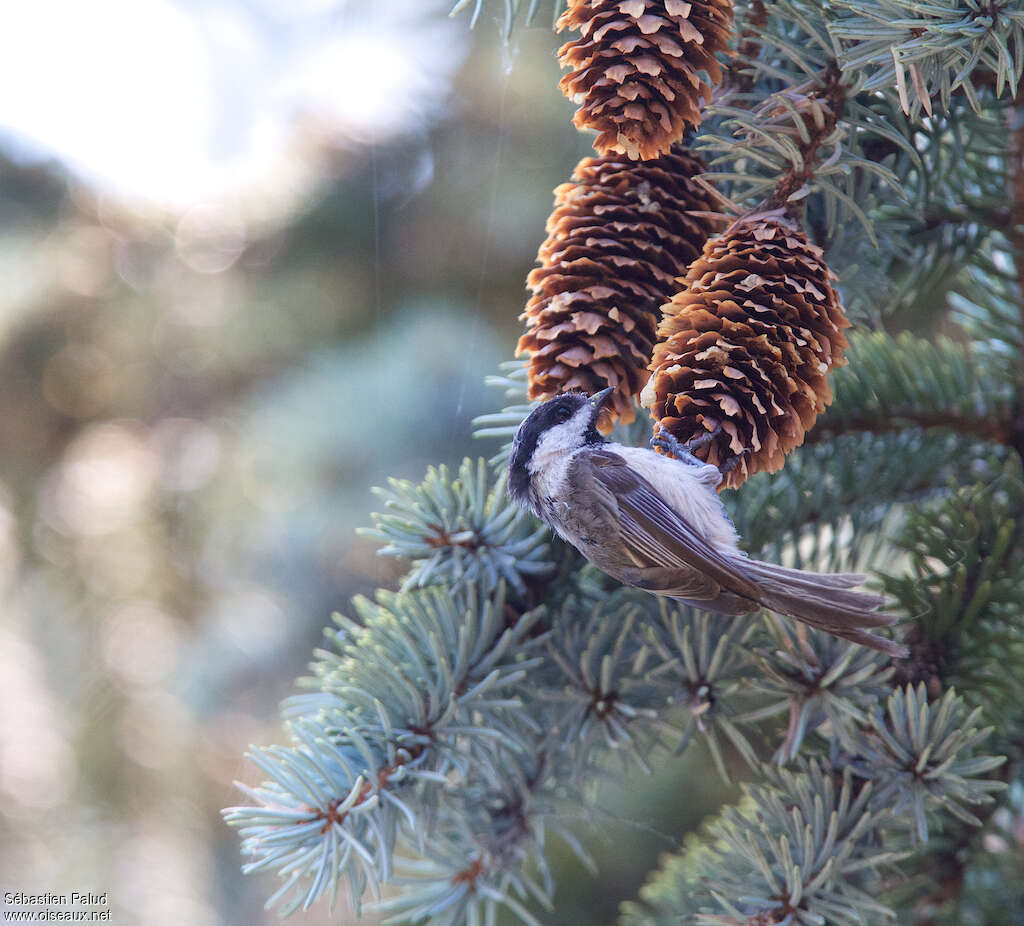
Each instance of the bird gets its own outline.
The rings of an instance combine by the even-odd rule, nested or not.
[[[626,585],[724,615],[744,615],[765,608],[834,635],[901,658],[909,655],[906,647],[870,631],[895,623],[894,614],[876,610],[888,603],[885,597],[854,589],[865,580],[861,574],[808,572],[753,559],[740,549],[738,534],[716,491],[723,477],[718,467],[698,460],[691,452],[699,443],[681,444],[661,429],[650,442],[665,453],[644,447],[630,447],[608,440],[596,429],[599,417],[614,389],[609,387],[590,396],[570,391],[537,405],[518,428],[509,457],[507,491],[513,502],[528,509],[605,573]]]

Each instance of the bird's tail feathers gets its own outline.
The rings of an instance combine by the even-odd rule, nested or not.
[[[898,657],[909,655],[905,646],[871,633],[870,629],[888,626],[895,622],[896,615],[875,610],[889,603],[884,596],[853,590],[853,586],[860,584],[865,577],[850,573],[828,574],[805,572],[755,560],[746,560],[743,569],[762,589],[761,603],[772,610],[832,634]]]
[[[797,585],[825,589],[850,589],[861,585],[866,579],[866,575],[855,573],[822,573],[790,568],[757,560],[750,559],[744,561],[745,571],[760,581],[764,579],[777,582],[783,582],[789,585]]]

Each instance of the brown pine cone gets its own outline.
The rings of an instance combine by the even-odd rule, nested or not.
[[[620,153],[632,159],[651,159],[669,150],[670,146],[681,139],[687,125],[696,126],[701,122],[701,109],[723,76],[715,54],[728,48],[733,18],[732,0],[570,0],[558,23],[558,29],[577,28],[582,36],[558,49],[561,67],[572,69],[559,83],[564,95],[580,105],[574,117],[575,126],[599,131],[594,146],[600,154]]]
[[[684,443],[721,427],[721,432],[695,455],[728,471],[722,487],[737,487],[755,472],[780,470],[786,454],[799,445],[833,396],[826,375],[832,367],[846,363],[842,356],[849,343],[842,331],[849,326],[820,249],[809,242],[796,221],[779,209],[747,215],[735,221],[722,235],[707,241],[702,254],[688,269],[682,290],[666,305],[650,370],[652,375],[640,399],[662,427]]]
[[[635,417],[632,399],[644,385],[662,306],[676,289],[676,280],[698,253],[715,226],[710,216],[687,214],[715,210],[713,195],[690,179],[705,170],[702,160],[681,146],[653,161],[636,163],[614,156],[582,159],[569,181],[555,189],[555,208],[547,223],[548,236],[538,251],[539,267],[530,272],[527,283],[533,294],[523,315],[528,327],[518,344],[517,353],[529,353],[529,398],[542,400],[573,389],[590,393],[609,385],[618,388],[601,426],[609,430],[616,417],[628,423]]]

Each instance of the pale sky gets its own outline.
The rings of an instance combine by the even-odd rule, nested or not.
[[[5,3],[0,40],[0,131],[6,148],[18,157],[55,156],[86,181],[119,197],[181,210],[203,203],[274,195],[290,185],[302,186],[309,181],[311,142],[385,141],[397,132],[420,129],[445,98],[468,41],[468,23],[446,18],[448,0],[89,0],[33,0]]]

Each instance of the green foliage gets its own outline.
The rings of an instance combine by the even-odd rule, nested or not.
[[[431,912],[430,923],[483,922],[502,905],[530,924],[529,904],[550,905],[552,885],[529,874],[543,859],[543,830],[555,826],[571,841],[553,795],[587,803],[583,791],[565,790],[566,781],[584,782],[617,755],[625,772],[649,769],[652,759],[701,740],[726,779],[733,749],[762,780],[773,775],[759,758],[774,717],[789,715],[774,756],[784,762],[842,745],[837,767],[874,782],[874,793],[923,839],[938,808],[964,821],[998,784],[982,778],[1001,760],[970,753],[987,733],[952,695],[935,708],[924,702],[923,689],[900,692],[882,709],[894,672],[882,655],[816,632],[798,634],[785,622],[713,617],[630,589],[608,596],[603,577],[579,566],[579,556],[550,556],[547,574],[530,579],[560,586],[561,606],[522,613],[484,591],[494,583],[484,570],[420,560],[423,536],[499,537],[487,546],[530,540],[521,550],[547,549],[543,535],[527,520],[506,519],[501,479],[489,490],[484,464],[465,462],[456,480],[435,469],[420,486],[392,482],[387,519],[378,517],[376,536],[411,562],[406,592],[356,600],[356,619],[338,618],[334,650],[321,652],[304,694],[286,706],[298,745],[254,754],[272,781],[248,793],[259,806],[229,810],[228,820],[241,828],[255,869],[281,871],[293,908],[335,891],[342,876],[352,891],[375,891],[383,882],[403,889],[381,907],[399,924]],[[989,507],[969,518],[963,513],[981,502],[947,482],[966,465],[993,465],[956,434],[906,429],[889,433],[850,433],[804,449],[778,474],[757,477],[731,500],[740,530],[749,529],[752,546],[789,552],[805,565],[838,560],[885,524],[894,500],[906,503],[906,527],[889,551],[902,551],[919,572],[908,580],[898,572],[884,580],[903,612],[919,615],[924,574],[946,594],[959,586],[927,558],[955,520],[965,539],[950,546],[950,564],[982,562],[981,546],[989,541],[997,560],[988,569],[1008,596],[1023,585],[1001,571],[1021,494],[1014,469],[997,482]],[[862,882],[876,856],[874,809],[864,819],[865,847],[851,836],[846,863],[812,869],[787,857],[796,837],[768,813],[754,835],[724,838],[748,810],[727,811],[715,826],[717,893],[695,891],[685,908],[709,922],[730,922],[756,908],[729,891],[750,877],[749,858],[768,857],[768,881],[808,923],[827,910],[839,922],[869,908]],[[849,397],[839,412],[879,421],[893,413],[881,397],[902,392],[920,403],[952,403],[963,414],[979,390],[971,353],[953,342],[889,341],[870,334],[857,342],[858,376],[839,381]],[[911,371],[927,367],[956,369],[961,391],[918,388]],[[521,365],[500,382],[514,400],[522,392]],[[308,764],[328,750],[339,759],[314,775]],[[754,791],[750,799],[774,808],[768,792]],[[480,817],[485,794],[500,810]],[[528,405],[503,412],[517,425]],[[491,436],[510,436],[488,415]],[[985,526],[999,535],[990,541],[978,539]],[[420,820],[436,820],[427,837]],[[679,876],[671,864],[661,879]],[[519,762],[531,768],[510,777]],[[944,386],[942,372],[927,381]],[[965,673],[970,662],[952,660]]]
[[[239,783],[239,787],[257,806],[227,808],[224,819],[239,828],[243,841],[243,855],[257,856],[242,869],[247,873],[268,869],[280,871],[286,882],[267,902],[273,904],[295,889],[291,900],[282,908],[285,913],[308,907],[324,893],[335,899],[341,877],[347,875],[352,896],[358,901],[376,874],[375,854],[388,847],[379,844],[382,833],[379,821],[370,821],[387,813],[375,799],[363,799],[367,778],[353,771],[352,761],[365,749],[371,766],[378,766],[380,757],[373,757],[366,743],[356,738],[342,747],[312,723],[296,726],[296,734],[306,744],[305,748],[272,747],[249,753],[249,757],[271,779],[255,790]],[[348,745],[348,757],[341,750]]]
[[[876,783],[878,801],[898,816],[912,816],[914,836],[923,843],[928,839],[927,811],[941,809],[970,824],[980,825],[980,821],[964,806],[991,802],[990,794],[1005,787],[1001,782],[975,779],[996,768],[1006,760],[1001,756],[976,756],[972,752],[992,731],[975,726],[982,711],[978,707],[968,714],[962,699],[950,688],[940,701],[929,703],[923,682],[916,689],[911,686],[892,692],[885,711],[876,708],[869,728],[860,728],[849,740],[849,747],[858,757],[856,766],[861,776]]]
[[[602,738],[610,749],[623,751],[633,763],[650,771],[646,758],[656,746],[658,732],[657,711],[646,703],[649,698],[643,678],[636,676],[633,664],[637,658],[631,645],[634,622],[639,614],[636,607],[613,600],[611,604],[616,616],[611,620],[607,608],[599,606],[586,620],[562,620],[557,623],[549,648],[551,658],[564,675],[564,685],[556,697],[564,704],[556,720],[556,727],[568,742],[580,743],[579,755],[584,759],[592,754],[596,739]]]
[[[499,764],[508,750],[525,751],[524,732],[517,728],[518,699],[511,689],[538,661],[529,657],[544,637],[529,635],[542,613],[534,610],[508,623],[502,588],[491,596],[471,586],[452,592],[436,588],[402,594],[380,593],[378,603],[357,599],[358,622],[338,616],[334,651],[321,651],[310,684],[319,690],[312,698],[294,698],[289,708],[294,746],[254,750],[249,756],[271,779],[258,789],[239,786],[257,805],[225,810],[226,821],[241,829],[244,853],[256,856],[245,871],[274,870],[286,881],[271,901],[293,894],[284,911],[308,906],[324,894],[335,898],[340,877],[347,876],[354,903],[389,877],[399,832],[419,842],[417,813],[433,808],[452,771],[476,765],[489,751]],[[502,743],[499,749],[479,751],[481,738]]]
[[[873,706],[886,691],[891,671],[879,654],[812,632],[804,640],[775,624],[770,632],[742,618],[720,620],[630,589],[606,598],[584,570],[558,614],[540,608],[522,615],[484,583],[454,582],[356,602],[356,619],[337,618],[333,650],[321,652],[308,685],[316,693],[294,698],[287,708],[296,745],[253,752],[252,758],[271,778],[259,789],[244,789],[256,806],[231,808],[225,816],[242,831],[245,850],[255,858],[246,870],[276,870],[286,881],[275,898],[291,894],[286,911],[335,894],[343,877],[356,897],[387,883],[404,890],[381,906],[405,923],[432,909],[433,922],[484,921],[500,905],[533,923],[526,902],[550,903],[551,885],[532,881],[529,871],[542,860],[543,830],[554,826],[572,843],[551,802],[556,791],[564,798],[566,781],[585,781],[608,753],[620,756],[626,770],[647,768],[653,756],[702,738],[723,775],[729,775],[722,746],[727,742],[756,770],[765,773],[746,732],[788,707],[791,722],[778,756],[796,757],[811,730],[824,745],[838,738],[857,758],[846,763],[894,802],[893,793],[922,813],[938,804],[964,820],[972,817],[962,804],[983,800],[992,783],[972,779],[994,767],[998,760],[962,758],[985,735],[954,705],[921,715],[910,691],[885,714]],[[794,834],[776,831],[770,817],[762,836],[731,842],[728,857],[772,850],[778,870],[772,877],[810,910],[842,911],[859,890],[841,866],[812,872],[786,859]],[[742,908],[727,898],[728,877],[748,878],[742,865],[726,869],[715,902],[732,917]],[[446,496],[453,510],[461,506],[459,492]],[[735,826],[738,817],[728,811],[721,826]],[[928,779],[921,789],[911,765]],[[767,791],[755,798],[774,808]]]
[[[904,505],[943,493],[954,476],[979,453],[977,441],[941,430],[907,429],[876,434],[869,431],[819,437],[817,429],[810,435],[815,441],[792,454],[782,472],[757,475],[744,485],[742,492],[727,494],[723,499],[737,527],[745,549],[761,558],[776,559],[799,568],[864,571],[891,553],[889,542],[894,522],[898,524]]]
[[[668,860],[662,873],[642,889],[641,898],[649,909],[631,904],[624,909],[623,926],[655,926],[682,921],[730,926],[745,926],[750,923],[851,924],[863,922],[865,912],[878,920],[892,917],[892,912],[870,896],[878,868],[896,861],[900,855],[877,848],[878,829],[890,819],[887,811],[872,800],[872,787],[856,784],[849,768],[838,779],[819,763],[812,761],[796,772],[766,766],[762,770],[763,784],[745,787],[745,800],[709,824],[702,835],[703,848],[690,859]]]
[[[543,613],[539,609],[510,618],[500,584],[494,594],[480,591],[496,587],[485,583],[452,590],[437,586],[413,593],[379,592],[375,603],[363,598],[355,599],[356,621],[336,614],[335,651],[321,651],[310,684],[335,701],[317,705],[321,715],[333,724],[404,746],[436,745],[439,726],[452,724],[459,715],[486,718],[491,710],[498,711],[491,719],[498,724],[503,711],[519,702],[499,693],[522,680],[537,658],[526,658],[541,638],[531,635]],[[486,722],[464,729],[457,725],[453,732],[459,736],[484,735]]]
[[[975,346],[940,337],[929,341],[906,332],[894,337],[877,332],[853,335],[847,365],[836,372],[834,379],[836,398],[821,426],[826,431],[864,430],[876,432],[916,424],[927,427],[945,427],[956,431],[981,432],[983,436],[998,437],[984,432],[989,423],[1008,419],[1014,400],[1014,384],[1000,368],[993,369],[979,361]]]
[[[524,512],[506,497],[504,475],[490,488],[486,461],[465,459],[453,480],[445,466],[429,468],[425,480],[418,486],[406,480],[389,479],[390,488],[373,490],[384,500],[389,513],[372,515],[376,526],[359,532],[387,543],[379,552],[383,555],[396,556],[411,560],[414,567],[405,580],[405,587],[420,587],[441,582],[452,585],[485,579],[491,586],[503,579],[521,595],[525,593],[524,579],[547,574],[551,568],[545,530],[529,522]]]
[[[871,234],[878,244],[876,248],[860,224],[838,227],[827,242],[830,263],[838,274],[847,310],[878,325],[886,318],[939,319],[945,314],[948,295],[963,274],[965,263],[975,260],[994,230],[1004,227],[1008,219],[1005,196],[1005,161],[1006,115],[1002,111],[975,113],[960,96],[944,111],[922,120],[910,120],[891,94],[863,93],[857,98],[875,114],[871,135],[864,135],[858,142],[863,155],[884,165],[897,180],[872,185],[866,177],[858,186],[857,198],[871,218]],[[812,216],[812,225],[820,228],[821,221]],[[890,126],[888,135],[880,130],[880,125]]]
[[[1001,235],[995,235],[962,271],[949,300],[956,320],[972,337],[976,344],[984,346],[986,363],[999,376],[1012,382],[1019,375],[1018,365],[1024,346],[1024,319],[1020,311],[1020,280],[1014,266],[1009,247]]]
[[[741,42],[735,77],[728,91],[710,105],[696,145],[710,157],[707,177],[742,206],[753,207],[770,194],[787,171],[804,180],[787,194],[788,203],[813,201],[829,236],[850,219],[860,223],[870,237],[872,224],[860,204],[865,194],[864,181],[896,183],[896,178],[889,168],[860,150],[862,140],[882,138],[897,146],[906,144],[871,107],[871,100],[859,98],[857,85],[840,83],[836,77],[839,46],[829,34],[821,4],[799,0],[780,0],[766,5],[768,26],[747,26],[740,18],[740,34],[752,29],[756,37],[753,50]],[[817,164],[812,172],[808,158]]]
[[[918,0],[834,0],[835,7],[845,12],[829,26],[833,35],[847,46],[841,59],[844,68],[855,73],[869,73],[866,89],[898,87],[904,111],[932,114],[931,96],[937,95],[942,109],[948,107],[955,91],[961,91],[977,111],[982,108],[981,91],[975,83],[979,74],[993,81],[997,96],[1017,85],[1024,71],[1024,12],[1014,0],[960,0],[956,2],[922,2]]]
[[[498,438],[502,440],[502,449],[490,462],[497,468],[507,463],[512,441],[521,423],[529,414],[533,407],[527,396],[527,364],[520,360],[504,361],[500,366],[500,375],[486,377],[486,385],[503,390],[505,399],[512,404],[505,405],[500,412],[477,416],[473,421],[474,429],[474,437],[482,439]]]
[[[1024,628],[1020,619],[1024,611],[1024,486],[1019,459],[1010,456],[1002,465],[996,461],[986,464],[978,482],[964,484],[939,503],[911,512],[894,545],[906,553],[910,568],[906,574],[884,577],[884,589],[898,601],[902,610],[917,617],[921,659],[947,684],[955,685],[972,703],[984,707],[988,716],[1011,725],[1024,703],[1024,678],[1006,666],[1018,666],[1024,658]],[[1002,659],[993,663],[991,653],[999,653]]]
[[[828,737],[839,736],[864,723],[875,703],[891,689],[892,668],[880,653],[822,633],[804,633],[776,619],[772,621],[773,647],[756,651],[755,661],[758,672],[751,681],[751,688],[756,694],[759,707],[743,718],[748,724],[788,710],[789,719],[786,737],[775,756],[783,764],[796,758],[807,733],[827,726]]]
[[[745,800],[709,823],[698,842],[690,842],[683,854],[665,859],[662,869],[641,892],[642,903],[624,906],[622,926],[653,926],[682,921],[737,926],[753,923],[849,924],[895,918],[892,910],[877,900],[881,883],[877,870],[902,858],[905,853],[884,850],[883,846],[895,844],[908,832],[927,840],[927,814],[940,808],[965,820],[977,821],[963,805],[986,803],[1003,784],[977,778],[1002,763],[1002,758],[973,754],[987,732],[974,726],[979,710],[968,714],[964,702],[951,691],[939,702],[929,705],[923,688],[908,687],[891,694],[886,711],[877,708],[869,725],[854,727],[846,745],[855,758],[847,757],[840,768],[814,759],[800,763],[792,770],[766,765],[760,771],[761,784],[745,787]]]
[[[657,618],[649,622],[650,651],[662,661],[649,674],[649,679],[668,679],[673,687],[668,696],[669,702],[683,707],[682,735],[675,752],[682,752],[696,735],[705,743],[720,775],[728,782],[729,776],[722,743],[729,742],[751,766],[756,762],[754,750],[737,724],[738,711],[747,701],[752,669],[749,641],[757,632],[757,626],[742,618],[721,619],[659,598]]]

